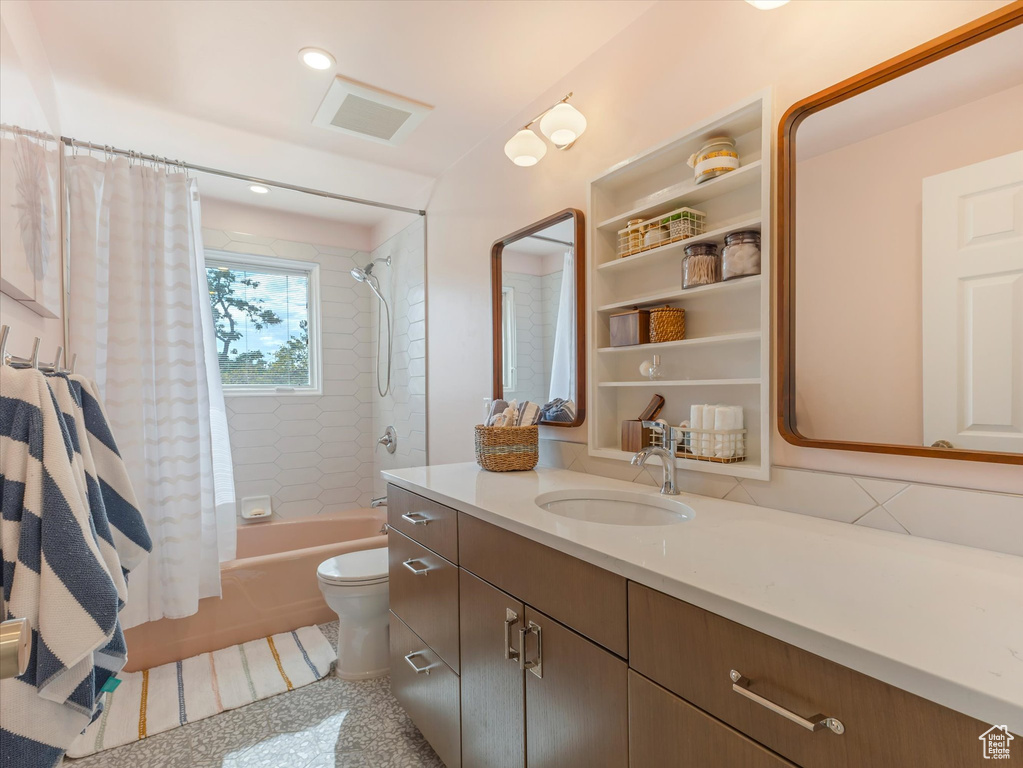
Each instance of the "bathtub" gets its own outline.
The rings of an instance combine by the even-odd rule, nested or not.
[[[327,606],[320,591],[316,574],[317,566],[326,559],[343,553],[386,546],[387,538],[381,531],[386,520],[385,507],[325,514],[294,520],[274,521],[238,526],[236,559],[221,564],[222,596],[202,599],[197,614],[181,619],[164,619],[140,625],[125,631],[128,653],[127,671],[141,670],[299,627],[336,620],[337,616]]]

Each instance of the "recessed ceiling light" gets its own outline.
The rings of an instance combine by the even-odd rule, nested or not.
[[[788,3],[790,0],[747,0],[748,3],[754,7],[761,10],[771,10],[782,6]]]
[[[251,185],[249,188],[251,192],[262,195],[268,194],[271,190],[267,187],[262,185]]]
[[[326,51],[316,48],[308,47],[300,50],[300,55],[303,62],[309,67],[316,70],[326,70],[331,68],[337,63],[332,55]]]

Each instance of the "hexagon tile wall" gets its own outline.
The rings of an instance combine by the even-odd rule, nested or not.
[[[323,395],[239,396],[226,397],[237,497],[270,494],[276,517],[296,517],[369,506],[384,456],[396,462],[387,466],[408,466],[425,463],[425,301],[423,227],[420,219],[373,252],[373,257],[392,247],[395,260],[388,275],[380,268],[384,290],[399,291],[394,321],[395,339],[394,390],[387,403],[379,402],[374,381],[377,300],[351,277],[350,270],[369,261],[371,253],[219,230],[203,229],[204,246],[220,250],[295,259],[320,263]],[[399,432],[399,448],[394,457],[375,449],[377,435],[391,422]]]

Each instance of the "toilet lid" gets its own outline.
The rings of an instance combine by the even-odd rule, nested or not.
[[[388,576],[388,547],[382,547],[348,553],[331,558],[320,564],[317,571],[317,577],[328,583],[341,584],[362,584],[386,581]]]

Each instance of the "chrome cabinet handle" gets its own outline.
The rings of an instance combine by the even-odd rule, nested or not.
[[[422,513],[415,512],[401,514],[401,518],[414,525],[427,525],[431,519]]]
[[[506,617],[504,621],[504,634],[505,660],[518,660],[520,656],[519,652],[511,646],[511,629],[514,624],[518,623],[519,619],[518,614],[509,608],[506,608]]]
[[[520,671],[528,670],[538,677],[542,679],[542,628],[533,621],[529,621],[527,627],[518,629],[520,648],[518,658]],[[527,634],[535,634],[537,641],[537,655],[535,661],[526,661],[526,638]]]
[[[729,674],[732,684],[733,691],[777,714],[813,732],[826,728],[838,735],[844,734],[845,730],[843,723],[838,719],[820,714],[805,718],[748,689],[751,681],[736,670],[732,669]]]
[[[430,568],[426,565],[420,568],[418,568],[413,564],[421,562],[413,558],[403,562],[403,566],[414,573],[416,575],[427,575]]]
[[[412,660],[416,656],[421,655],[422,652],[413,652],[403,657],[411,668],[418,674],[423,674],[430,675],[430,666],[428,663],[425,667],[420,667]]]

